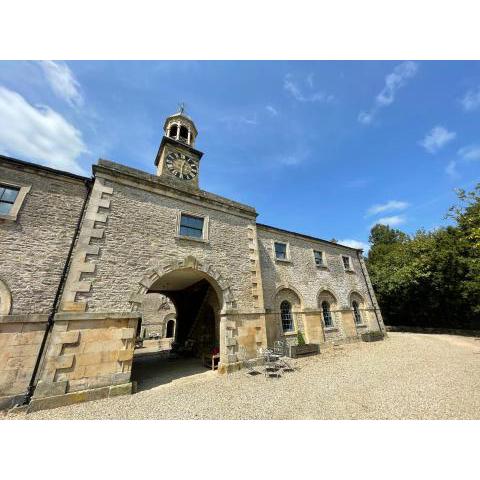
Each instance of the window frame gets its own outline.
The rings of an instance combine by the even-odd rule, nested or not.
[[[290,250],[289,243],[284,241],[279,241],[275,240],[274,239],[272,249],[273,247],[273,256],[275,261],[278,262],[291,263],[290,254]],[[285,258],[279,258],[277,257],[276,244],[286,245],[285,246]]]
[[[332,329],[336,326],[333,319],[333,315],[331,309],[331,304],[327,300],[323,300],[320,305],[322,313],[322,319],[326,330],[327,329]],[[325,310],[323,306],[325,302],[328,306],[328,312],[330,321],[329,325],[325,320]]]
[[[353,265],[352,257],[350,255],[342,254],[340,256],[342,266],[345,272],[354,272]],[[346,266],[345,268],[344,258],[348,258],[348,262],[349,264],[348,269]]]
[[[31,185],[25,185],[17,184],[7,181],[0,179],[0,185],[7,188],[19,190],[18,191],[16,198],[12,205],[8,214],[4,214],[0,213],[0,220],[16,221],[21,208],[27,195],[31,189]]]
[[[326,254],[324,250],[320,250],[312,249],[315,266],[318,268],[328,268],[326,260]],[[320,253],[322,262],[321,264],[317,264],[317,260],[315,254],[316,253]]]
[[[182,210],[177,212],[176,229],[176,238],[182,240],[186,240],[204,243],[207,243],[209,240],[209,216]],[[181,229],[182,215],[200,219],[202,219],[203,223],[202,236],[198,237],[190,236],[181,234]]]
[[[292,308],[292,303],[285,299],[281,301],[280,306],[280,320],[283,334],[291,334],[296,332],[296,328]],[[289,312],[288,313],[290,317],[289,319],[285,320],[284,320],[283,315],[282,305],[285,305],[283,304],[288,304],[289,308]],[[285,321],[289,321],[291,325],[291,329],[285,329],[284,326],[284,321]]]
[[[352,310],[353,312],[354,322],[356,326],[360,326],[364,325],[364,320],[362,315],[360,311],[360,306],[358,301],[356,300],[352,300],[351,305]],[[361,321],[357,322],[357,317]],[[355,307],[356,304],[356,309]]]

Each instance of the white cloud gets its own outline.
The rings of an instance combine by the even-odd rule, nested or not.
[[[465,96],[461,99],[461,103],[465,111],[471,111],[475,110],[480,107],[480,86],[476,89],[472,89],[466,92]]]
[[[310,155],[310,151],[306,148],[300,145],[296,149],[289,153],[284,154],[274,157],[275,164],[279,164],[287,166],[295,166],[300,164],[304,162]]]
[[[396,226],[405,223],[406,219],[404,215],[394,215],[396,216],[383,217],[378,219],[373,223],[372,224],[370,228],[377,224],[379,224],[391,226]]]
[[[457,178],[460,176],[459,173],[456,168],[457,164],[458,163],[454,160],[451,160],[448,164],[445,169],[445,173],[451,177],[452,178]]]
[[[375,215],[381,213],[399,210],[403,210],[409,206],[409,203],[402,201],[392,200],[382,204],[377,204],[370,207],[367,211],[367,216]]]
[[[265,107],[268,112],[273,116],[277,116],[278,115],[278,111],[272,106],[270,105],[268,105]]]
[[[478,145],[472,145],[461,148],[458,152],[458,154],[465,160],[471,161],[480,160],[480,146]]]
[[[0,86],[0,150],[7,155],[20,157],[22,159],[35,161],[51,167],[76,173],[85,174],[78,162],[78,158],[82,153],[86,153],[87,149],[83,141],[81,132],[68,122],[58,113],[46,106],[32,106],[18,93]]]
[[[345,239],[343,240],[339,240],[338,243],[346,246],[358,249],[362,249],[365,253],[370,249],[370,245],[367,243],[360,241],[359,241],[352,239]]]
[[[286,74],[284,81],[284,89],[298,101],[301,102],[322,102],[326,103],[330,102],[334,99],[333,95],[327,94],[323,92],[319,91],[314,92],[310,93],[304,93],[298,84],[293,81],[291,74]],[[308,75],[305,81],[310,88],[312,89],[314,85],[313,82],[313,75]]]
[[[456,137],[456,133],[448,131],[445,127],[441,126],[435,126],[425,137],[422,141],[419,142],[421,146],[423,146],[427,152],[433,154],[437,152]]]
[[[72,107],[83,107],[84,101],[79,82],[77,81],[69,67],[64,62],[40,61],[39,63],[50,86],[56,95],[69,103]]]
[[[414,62],[410,61],[406,61],[396,66],[393,71],[385,77],[385,85],[375,99],[372,108],[367,112],[361,112],[358,116],[358,121],[363,124],[366,125],[370,124],[378,113],[380,109],[384,108],[390,105],[394,102],[397,90],[406,84],[408,79],[414,77],[418,69],[418,65]]]

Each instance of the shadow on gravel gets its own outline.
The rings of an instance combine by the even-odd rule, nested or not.
[[[178,379],[195,375],[209,371],[206,367],[204,367],[199,359],[193,358],[168,359],[159,355],[151,354],[135,357],[132,366],[132,381],[137,382],[137,391],[141,391],[151,389],[174,381]]]

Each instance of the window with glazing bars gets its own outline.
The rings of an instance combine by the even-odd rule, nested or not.
[[[287,246],[285,243],[275,242],[275,256],[277,259],[281,259],[285,260],[287,257]]]
[[[326,327],[332,327],[333,325],[332,316],[329,303],[327,301],[323,301],[322,304],[322,311],[323,315],[324,323]]]
[[[317,266],[322,266],[324,265],[323,258],[323,253],[320,251],[314,251],[315,262]]]
[[[199,238],[203,238],[203,232],[204,220],[203,218],[191,216],[186,214],[182,214],[181,217],[180,228],[180,232],[179,232],[181,236],[185,236]]]
[[[0,184],[0,214],[8,215],[18,195],[19,189],[14,187],[3,185]]]
[[[356,301],[352,301],[352,306],[354,314],[355,323],[358,324],[362,324],[362,319],[358,303]]]
[[[283,301],[280,306],[281,319],[282,323],[282,328],[284,332],[289,331],[294,331],[292,312],[291,308],[291,304],[287,301]]]

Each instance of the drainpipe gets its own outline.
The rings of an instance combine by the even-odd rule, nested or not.
[[[46,327],[40,348],[29,384],[26,396],[24,401],[24,405],[29,404],[33,395],[35,388],[35,381],[40,365],[41,361],[43,358],[48,337],[54,323],[54,317],[58,310],[58,305],[61,293],[62,293],[66,277],[69,270],[72,253],[77,240],[80,229],[84,216],[87,204],[90,197],[92,183],[91,179],[86,179],[84,182],[86,189],[86,194],[79,217],[63,269],[54,299],[51,312],[49,315]]]
[[[362,263],[360,255],[360,250],[357,250],[357,258],[358,258],[362,273],[367,289],[368,294],[372,304],[377,323],[379,327],[380,332],[384,333],[383,332],[378,316],[377,311],[377,309],[373,300],[373,299],[367,279]]]

